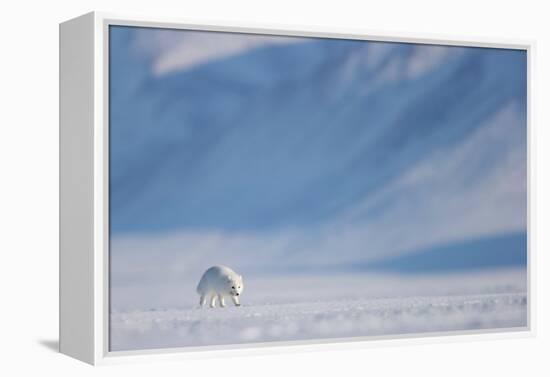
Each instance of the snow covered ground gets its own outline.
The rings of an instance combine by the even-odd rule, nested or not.
[[[352,275],[328,277],[305,276],[284,279],[276,278],[249,279],[240,307],[198,309],[195,295],[182,291],[182,304],[146,309],[113,310],[111,314],[111,351],[141,349],[316,339],[480,329],[522,327],[527,325],[527,301],[525,271],[517,270],[453,274],[442,276],[376,276]]]

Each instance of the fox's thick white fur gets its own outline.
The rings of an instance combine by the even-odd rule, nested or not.
[[[240,306],[239,297],[243,290],[244,286],[242,276],[226,266],[212,266],[204,272],[197,287],[197,292],[200,296],[200,306],[203,307],[206,303],[207,299],[209,299],[210,307],[213,308],[216,306],[216,300],[218,300],[221,307],[225,307],[225,297],[230,297],[236,306]]]

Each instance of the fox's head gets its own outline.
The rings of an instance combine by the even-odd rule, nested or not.
[[[241,275],[237,275],[237,276],[228,277],[227,280],[226,286],[228,291],[230,295],[235,296],[240,296],[244,288],[244,285],[243,280]]]

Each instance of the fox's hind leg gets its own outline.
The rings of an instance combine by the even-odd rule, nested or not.
[[[205,294],[201,294],[200,299],[200,307],[204,307],[204,306],[206,303],[206,296]]]
[[[224,296],[220,294],[219,296],[218,294],[218,299],[220,307],[222,307],[222,308],[226,306],[225,303]]]

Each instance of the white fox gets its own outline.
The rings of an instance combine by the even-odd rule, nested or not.
[[[210,297],[210,307],[213,308],[216,306],[216,299],[218,299],[220,307],[225,307],[224,296],[230,296],[235,306],[240,306],[239,297],[243,290],[244,286],[242,276],[226,266],[212,266],[204,272],[197,287],[197,292],[200,296],[200,306],[203,307],[206,303],[207,298]]]

